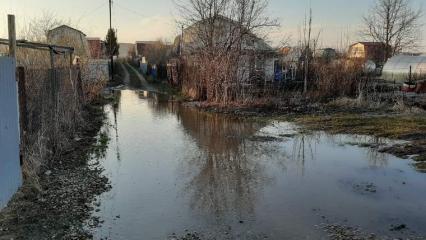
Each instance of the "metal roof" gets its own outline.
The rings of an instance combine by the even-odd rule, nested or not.
[[[75,28],[71,27],[67,25],[63,25],[56,27],[48,31],[48,34],[50,34],[50,33],[62,28],[67,28],[72,30],[78,32],[83,35],[86,36],[86,34],[82,32],[82,31]]]

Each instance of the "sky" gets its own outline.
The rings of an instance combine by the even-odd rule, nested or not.
[[[362,40],[359,35],[362,24],[362,18],[374,4],[374,0],[269,0],[269,5],[267,11],[268,15],[278,20],[280,24],[279,28],[271,29],[267,37],[268,42],[274,46],[279,46],[282,41],[290,36],[293,42],[297,41],[306,14],[311,5],[313,12],[313,22],[315,35],[320,32],[319,47],[329,47],[340,48],[345,47],[348,43]],[[0,37],[5,38],[7,34],[7,14],[15,14],[17,27],[19,29],[26,25],[33,18],[41,15],[46,11],[55,14],[57,18],[69,21],[85,33],[89,37],[96,37],[105,38],[109,23],[108,0],[0,0]],[[117,29],[119,42],[127,42],[131,43],[136,41],[164,39],[172,41],[179,31],[176,24],[179,14],[172,0],[113,0],[112,27]],[[421,30],[423,37],[420,50],[426,53],[426,13],[421,20],[424,25]],[[426,5],[424,0],[411,0],[414,8],[422,7],[426,12]]]

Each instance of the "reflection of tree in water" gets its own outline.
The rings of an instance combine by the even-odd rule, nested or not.
[[[305,133],[300,133],[294,138],[293,143],[292,160],[300,165],[300,169],[303,170],[307,160],[316,160],[316,148],[321,144],[329,144],[341,146],[353,146],[362,147],[366,154],[367,159],[370,165],[377,167],[386,166],[388,163],[387,155],[380,152],[377,146],[385,145],[388,141],[387,139],[368,136],[346,135],[340,135],[328,134],[324,132],[309,132]]]
[[[187,163],[189,168],[194,167],[193,172],[197,173],[188,184],[187,191],[192,193],[192,207],[203,211],[207,211],[218,217],[224,216],[228,214],[240,216],[253,213],[254,207],[254,201],[259,189],[268,180],[265,175],[264,168],[260,162],[250,157],[249,149],[251,144],[245,141],[246,137],[254,134],[261,126],[253,122],[227,118],[223,116],[215,114],[202,113],[194,109],[186,108],[180,108],[178,112],[178,116],[187,133],[196,141],[202,151],[194,157],[190,158]]]
[[[294,137],[293,140],[293,147],[291,155],[291,160],[298,165],[297,169],[300,169],[302,174],[303,175],[305,171],[305,166],[306,162],[308,159],[315,160],[315,154],[317,144],[319,143],[320,137],[319,135],[303,133],[300,133]]]
[[[153,116],[159,119],[163,118],[164,116],[169,115],[175,113],[174,106],[178,104],[170,101],[169,100],[169,96],[167,95],[162,94],[153,92],[145,91],[139,91],[138,94],[139,98],[142,99],[146,100],[147,103],[150,108],[156,110],[152,112]]]
[[[116,157],[118,161],[122,161],[121,160],[119,145],[118,124],[117,119],[117,114],[120,110],[121,96],[121,91],[115,91],[113,92],[114,96],[114,101],[112,104],[112,109],[114,117],[114,123],[113,127],[115,131],[116,149]]]

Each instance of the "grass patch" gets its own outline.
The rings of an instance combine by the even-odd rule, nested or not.
[[[413,158],[415,161],[420,163],[421,162],[426,163],[426,154],[424,155],[420,155]]]
[[[398,139],[405,139],[411,135],[426,135],[426,116],[422,115],[411,115],[379,116],[367,116],[348,114],[338,114],[340,115],[322,116],[304,116],[295,118],[295,121],[313,130],[324,130],[336,133],[361,134],[362,135],[371,135],[379,137],[384,137]]]

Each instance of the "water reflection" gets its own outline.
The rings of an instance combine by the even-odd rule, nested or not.
[[[329,221],[343,222],[348,225],[358,225],[372,232],[382,232],[391,224],[405,223],[420,234],[426,221],[424,214],[426,193],[426,176],[415,172],[407,162],[386,154],[379,153],[376,149],[371,147],[389,144],[387,140],[363,136],[341,135],[332,135],[321,132],[309,132],[293,124],[284,122],[263,123],[203,112],[168,101],[167,96],[143,92],[122,91],[121,101],[107,110],[111,124],[109,135],[112,139],[103,164],[107,170],[113,186],[112,191],[102,196],[102,210],[98,213],[105,221],[105,225],[95,234],[99,238],[107,235],[111,239],[140,239],[142,231],[146,239],[165,239],[172,233],[181,233],[186,229],[214,233],[223,226],[230,235],[226,238],[216,237],[216,239],[249,239],[249,232],[274,239],[321,239],[321,232],[313,226],[324,223],[324,215]],[[364,183],[373,184],[376,192],[364,193]]]
[[[307,131],[294,124],[286,122],[274,122],[268,126],[260,130],[260,135],[278,137],[284,137],[291,140],[285,144],[293,146],[292,147],[290,158],[293,163],[297,163],[302,171],[307,161],[315,161],[318,157],[318,150],[324,145],[331,145],[337,148],[349,148],[353,146],[361,148],[365,153],[366,159],[371,167],[387,167],[389,155],[385,153],[380,152],[380,147],[396,144],[401,142],[373,136],[359,135],[335,134],[331,134],[320,131]]]
[[[264,188],[275,181],[274,177],[266,170],[267,166],[273,166],[284,175],[291,165],[299,176],[305,176],[305,168],[309,161],[316,161],[319,155],[318,150],[325,144],[343,148],[348,145],[363,147],[368,164],[373,167],[387,167],[387,155],[379,152],[376,148],[370,147],[388,144],[389,140],[366,136],[333,135],[322,132],[316,132],[304,131],[294,124],[279,122],[269,124],[200,111],[194,108],[186,107],[174,102],[168,101],[168,96],[143,91],[139,93],[139,97],[147,101],[156,119],[160,119],[166,116],[176,116],[184,130],[197,144],[199,151],[187,153],[182,168],[185,176],[191,177],[183,191],[191,196],[191,208],[203,212],[214,215],[220,222],[225,218],[234,218],[243,219],[253,215],[256,203],[256,198],[261,195]],[[345,156],[341,156],[344,162]]]
[[[177,103],[167,101],[167,97],[157,94],[145,92],[140,92],[139,97],[148,101],[149,106],[155,110],[154,114],[157,119],[169,114],[176,116],[187,135],[193,139],[200,150],[195,153],[191,152],[187,153],[186,160],[182,167],[186,175],[191,177],[184,189],[185,193],[191,196],[191,208],[214,215],[218,219],[229,216],[240,218],[253,213],[255,198],[262,186],[270,181],[267,176],[261,163],[252,158],[248,158],[247,150],[255,144],[246,140],[264,126],[259,123],[233,118],[226,118],[222,116],[199,111],[193,108],[185,107]]]
[[[231,118],[224,118],[218,115],[199,112],[194,109],[182,107],[177,111],[177,115],[186,132],[194,139],[202,151],[188,159],[186,163],[188,173],[194,173],[185,190],[192,195],[191,206],[195,209],[209,212],[219,219],[226,216],[242,218],[247,215],[253,214],[255,199],[263,185],[269,182],[261,162],[249,157],[249,150],[252,144],[247,142],[247,137],[252,136],[256,131],[262,127],[260,124]]]
[[[113,120],[114,120],[113,128],[115,133],[116,149],[116,157],[119,162],[121,159],[120,153],[120,149],[118,129],[118,125],[117,114],[120,110],[121,95],[121,91],[113,91],[113,97],[114,101],[111,106],[112,106],[112,110],[114,118]]]

